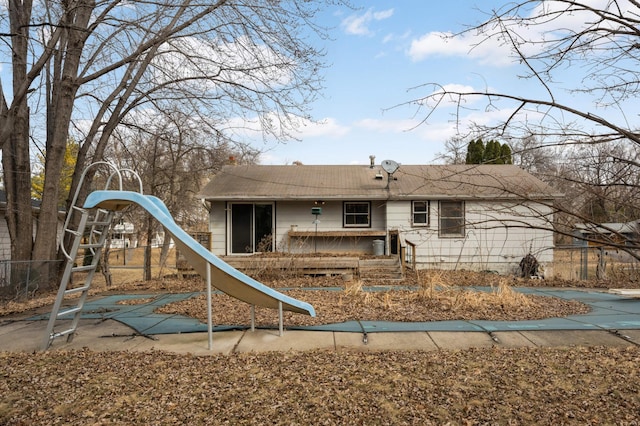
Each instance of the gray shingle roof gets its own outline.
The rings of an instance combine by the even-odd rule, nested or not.
[[[347,199],[390,200],[411,199],[479,199],[525,198],[532,199],[554,199],[562,195],[547,184],[521,169],[510,165],[401,165],[390,181],[387,174],[380,166],[356,165],[287,165],[283,166],[251,165],[232,165],[224,167],[201,191],[200,197],[209,200],[254,200]]]

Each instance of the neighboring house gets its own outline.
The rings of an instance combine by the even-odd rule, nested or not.
[[[117,224],[113,225],[111,229],[111,233],[110,248],[113,249],[136,248],[137,244],[135,237],[135,228],[133,224],[129,222],[125,221],[121,221]]]
[[[11,252],[10,248],[11,246],[9,232],[6,220],[5,211],[6,213],[6,193],[4,190],[0,190],[0,261],[6,260],[10,260],[11,256]]]
[[[210,230],[212,234],[212,251],[217,255],[239,255],[268,251],[295,253],[329,252],[336,253],[361,253],[394,255],[408,251],[420,268],[491,270],[506,273],[515,272],[524,256],[531,252],[549,273],[553,259],[553,201],[562,195],[530,174],[512,165],[400,165],[386,160],[382,165],[288,166],[226,165],[203,189],[200,196],[210,204]]]
[[[8,227],[5,215],[7,205],[6,196],[6,192],[0,188],[0,261],[11,261],[11,245]],[[40,200],[32,200],[31,204],[32,208],[31,213],[35,216],[39,215],[40,207]],[[64,221],[64,213],[62,210],[59,214],[58,229],[58,238],[60,238]],[[37,229],[37,219],[34,223],[33,234],[35,236]]]
[[[575,224],[574,234],[576,238],[573,244],[580,245],[600,246],[610,244],[623,244],[629,246],[638,246],[640,243],[640,220],[630,221],[631,222],[621,223],[581,224]]]

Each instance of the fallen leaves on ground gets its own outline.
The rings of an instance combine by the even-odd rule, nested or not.
[[[93,424],[199,424],[349,425],[364,424],[398,425],[423,424],[608,424],[637,425],[640,419],[640,348],[579,347],[569,348],[470,349],[465,351],[347,352],[324,351],[193,356],[155,352],[137,353],[77,351],[56,351],[44,353],[0,353],[0,425]]]
[[[44,353],[0,353],[0,425],[93,424],[256,424],[296,425],[407,424],[640,424],[640,348],[576,347],[564,348],[471,349],[462,351],[345,352],[324,351],[257,353],[201,356],[171,354],[158,351],[140,352],[51,351]],[[313,303],[318,312],[318,321],[329,322],[351,319],[389,319],[418,321],[454,318],[519,319],[567,315],[585,307],[550,298],[515,299],[515,305],[503,302],[487,306],[488,302],[475,296],[475,308],[462,308],[462,293],[450,286],[497,285],[494,274],[450,274],[445,291],[426,297],[399,288],[371,293],[348,291],[329,291],[327,287],[347,286],[338,278],[298,278],[266,282],[273,288],[290,287],[288,294]],[[131,283],[95,291],[114,293],[144,293],[204,291],[203,280],[184,280],[175,278]],[[215,321],[242,324],[249,318],[247,306],[221,294],[214,302]],[[3,309],[2,315],[52,303],[51,296],[46,299]],[[189,314],[201,317],[204,301],[190,298]],[[257,309],[258,320],[272,324],[277,321],[273,311]],[[548,280],[514,281],[515,285],[559,285]],[[415,285],[411,278],[401,284]],[[293,315],[297,321],[310,317]]]
[[[461,290],[450,290],[442,293],[438,292],[432,297],[420,297],[416,291],[404,290],[389,290],[351,294],[338,290],[309,290],[296,289],[285,291],[286,295],[310,303],[316,310],[316,318],[300,314],[284,312],[284,321],[287,326],[303,326],[338,323],[352,320],[417,322],[447,320],[531,320],[579,314],[589,312],[589,307],[579,302],[550,297],[518,294],[514,302],[510,303],[503,300],[498,293],[489,293]],[[212,300],[214,324],[237,325],[248,325],[250,320],[250,307],[246,304],[223,294],[214,294]],[[207,307],[205,294],[196,297],[162,306],[155,312],[167,314],[176,314],[196,318],[206,323],[207,319]],[[256,307],[255,312],[256,325],[260,326],[278,324],[277,312],[271,309]]]

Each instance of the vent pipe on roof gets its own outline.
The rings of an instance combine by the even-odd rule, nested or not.
[[[369,156],[370,162],[370,168],[373,168],[375,165],[375,155],[371,155]]]

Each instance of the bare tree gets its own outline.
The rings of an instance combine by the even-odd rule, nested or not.
[[[574,209],[598,223],[605,222],[629,222],[640,217],[640,205],[637,201],[640,195],[640,178],[635,167],[630,162],[639,163],[640,147],[629,146],[619,143],[607,143],[609,144],[586,145],[577,147],[567,152],[565,162],[566,166],[563,175],[564,180],[573,183],[576,189],[572,192],[576,198]]]
[[[114,152],[109,155],[114,158],[119,166],[137,171],[142,180],[144,192],[162,199],[178,224],[185,229],[192,229],[201,226],[206,226],[208,215],[202,203],[196,197],[202,185],[225,164],[231,161],[247,164],[256,163],[259,152],[248,145],[235,143],[221,138],[220,133],[213,132],[210,127],[188,112],[173,109],[160,114],[155,113],[142,117],[138,114],[136,126],[127,127],[121,126],[113,137],[119,142],[113,145]],[[146,238],[145,248],[150,249],[153,237],[160,226],[149,216],[139,211],[129,212],[129,219]],[[170,241],[166,238],[162,250],[161,259],[166,259]],[[150,279],[150,265],[146,266],[147,279]],[[151,259],[148,255],[144,259]]]
[[[180,1],[138,2],[81,0],[61,1],[8,1],[8,17],[0,17],[0,32],[6,52],[12,59],[12,89],[8,98],[4,95],[6,88],[0,86],[0,134],[8,208],[7,216],[12,242],[12,257],[17,260],[55,259],[58,184],[66,142],[71,134],[81,144],[71,191],[77,187],[80,173],[88,163],[103,159],[113,133],[134,111],[161,110],[174,103],[187,104],[195,114],[209,119],[208,123],[231,140],[242,138],[239,130],[252,124],[266,137],[288,139],[301,119],[309,119],[307,109],[321,87],[322,52],[312,46],[311,33],[323,38],[326,32],[312,21],[325,2],[294,1],[290,2],[223,0],[201,3],[184,0]],[[32,247],[32,223],[30,215],[20,214],[30,208],[30,143],[40,145],[46,153],[46,172],[38,230]]]
[[[481,37],[477,45],[490,44],[510,49],[514,63],[520,64],[525,72],[519,77],[536,81],[543,95],[536,98],[517,93],[505,93],[489,90],[465,91],[436,83],[420,86],[427,94],[407,102],[425,110],[425,120],[434,110],[452,102],[458,105],[458,114],[467,110],[471,99],[485,99],[485,110],[510,110],[507,120],[475,126],[476,134],[536,140],[545,150],[555,146],[568,159],[582,150],[573,150],[575,146],[585,147],[582,151],[601,145],[603,155],[614,141],[620,149],[606,159],[600,169],[593,168],[603,157],[598,157],[589,164],[582,161],[577,169],[570,170],[563,165],[556,165],[555,178],[562,177],[577,190],[589,189],[588,194],[592,195],[590,206],[598,205],[598,211],[586,211],[583,206],[557,206],[576,222],[597,222],[608,217],[622,218],[626,215],[610,215],[612,207],[636,214],[640,205],[637,197],[626,199],[625,206],[616,206],[613,198],[620,199],[619,189],[624,187],[627,195],[636,194],[638,188],[636,178],[640,171],[636,150],[640,144],[640,133],[633,117],[626,116],[627,107],[632,106],[640,90],[640,70],[638,52],[640,44],[640,5],[637,1],[612,0],[600,2],[565,0],[526,0],[509,4],[491,13],[486,21],[452,37],[472,35]],[[573,77],[579,77],[576,87],[565,87],[566,83],[558,84],[556,79],[569,69]],[[612,239],[610,243],[640,256],[636,249]],[[565,91],[580,98],[564,97]],[[600,177],[593,180],[593,174],[603,172]]]
[[[465,158],[467,150],[468,141],[461,137],[455,137],[455,136],[445,141],[444,151],[437,154],[437,158],[442,161],[446,164],[465,164]]]

